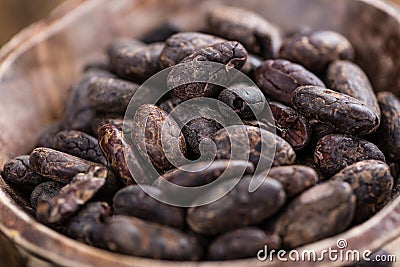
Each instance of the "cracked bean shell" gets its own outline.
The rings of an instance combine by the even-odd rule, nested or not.
[[[36,210],[36,216],[38,220],[46,224],[56,224],[68,218],[75,213],[95,195],[102,187],[105,183],[108,172],[108,170],[104,167],[95,166],[90,168],[86,173],[77,174],[71,183],[61,189],[57,195],[50,199],[42,199],[38,204]]]
[[[55,150],[48,148],[35,148],[32,152],[29,158],[30,165],[32,169],[41,175],[51,180],[58,182],[64,183],[68,183],[79,173],[83,173],[87,172],[90,167],[98,164],[84,160],[80,158]]]
[[[79,131],[71,130],[67,130],[61,132],[56,135],[54,143],[54,147],[58,150],[81,158],[90,161],[99,163],[107,166],[107,162],[98,144],[98,140],[95,138],[85,133]]]
[[[241,69],[247,60],[247,52],[243,46],[239,43],[234,41],[225,42],[219,43],[201,49],[188,56],[181,61],[180,64],[172,68],[168,76],[167,81],[168,85],[172,88],[175,95],[182,100],[186,100],[199,97],[206,97],[217,96],[218,93],[223,90],[223,87],[211,82],[217,81],[221,84],[226,84],[229,80],[229,68]],[[216,64],[211,67],[203,64],[199,65],[199,62],[210,62],[226,65],[226,68],[221,68]],[[196,73],[196,79],[201,80],[198,82],[193,82],[193,74]],[[204,82],[211,80],[210,83]]]
[[[381,209],[390,196],[391,191],[393,187],[393,178],[390,172],[389,166],[383,162],[374,160],[365,160],[353,164],[345,168],[331,178],[334,180],[343,181],[349,183],[357,199],[356,204],[355,214],[353,222],[358,223],[364,222]]]
[[[280,103],[272,101],[270,101],[269,104],[274,120],[280,136],[285,140],[296,150],[302,149],[307,146],[309,142],[311,137],[312,131],[311,127],[307,118],[306,118],[295,110]]]
[[[311,119],[315,119],[321,122],[331,124],[336,127],[336,132],[345,134],[358,135],[365,135],[376,131],[379,125],[379,118],[375,112],[364,103],[354,98],[344,94],[336,92],[332,90],[315,86],[303,86],[298,88],[293,92],[292,99],[293,105],[298,112]]]
[[[175,161],[179,161],[182,156],[186,156],[186,145],[184,137],[176,122],[164,110],[154,105],[146,104],[139,107],[136,112],[133,121],[133,127],[135,130],[133,133],[133,140],[137,147],[139,152],[145,159],[149,159],[155,168],[160,171],[164,172],[174,167],[165,154],[168,153],[169,157]]]
[[[192,32],[182,32],[173,35],[166,40],[165,45],[160,55],[159,60],[159,64],[162,69],[175,65],[182,61],[186,57],[203,48],[222,42],[227,41],[223,39],[212,35],[202,33]]]
[[[228,88],[223,90],[218,97],[218,100],[226,104],[236,113],[243,119],[250,119],[263,113],[266,112],[265,108],[267,102],[263,94],[260,89],[256,85],[252,86],[244,83],[239,83],[228,87]],[[220,109],[220,112],[222,112],[226,109]]]
[[[6,162],[3,168],[2,177],[7,181],[12,183],[19,184],[37,185],[47,181],[47,179],[35,172],[30,166],[29,159],[29,155],[22,155],[24,156],[19,156]]]
[[[118,174],[122,182],[126,185],[136,184],[136,181],[142,181],[145,176],[147,179],[150,173],[147,168],[147,167],[142,161],[140,156],[137,151],[126,143],[123,138],[123,132],[119,130],[116,126],[109,124],[105,124],[100,128],[99,133],[99,145],[104,155],[112,169]],[[134,168],[133,176],[128,167],[128,162],[133,170]],[[128,152],[126,155],[124,152],[124,148],[126,148]],[[128,158],[125,156],[128,155]]]
[[[202,118],[196,118],[190,121],[182,128],[182,132],[185,138],[188,150],[191,153],[196,157],[201,156],[200,145],[201,142],[206,139],[212,139],[216,132],[218,131],[223,127],[218,122],[214,120],[201,117]]]
[[[348,135],[332,134],[331,135],[327,135],[320,139],[317,144],[314,153],[314,161],[319,168],[326,176],[330,177],[349,165],[360,161],[373,159],[385,162],[385,157],[376,145],[358,137]]]

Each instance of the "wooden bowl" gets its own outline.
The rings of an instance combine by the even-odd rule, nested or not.
[[[242,6],[260,13],[279,25],[286,31],[292,31],[303,25],[316,29],[331,29],[342,33],[350,39],[357,51],[357,60],[369,75],[376,91],[387,90],[400,95],[400,16],[397,10],[380,0],[338,0],[334,1],[322,0],[215,0],[207,1],[185,0],[150,0],[146,1],[122,0],[115,1],[103,0],[71,0],[55,11],[51,17],[36,24],[23,31],[0,51],[0,167],[10,158],[30,151],[42,129],[61,114],[69,86],[77,76],[84,63],[101,57],[105,47],[113,38],[125,36],[137,36],[168,20],[175,22],[184,30],[198,30],[204,26],[204,12],[208,6],[218,3]],[[198,267],[227,266],[281,266],[280,262],[260,262],[256,258],[226,262],[170,262],[125,256],[101,250],[80,243],[59,234],[39,223],[29,214],[26,203],[5,184],[0,177],[0,229],[21,248],[46,260],[64,266],[95,266],[99,267],[122,266],[194,266]],[[348,243],[347,249],[376,250],[400,235],[400,198],[398,197],[367,222],[338,235],[306,246],[300,249],[313,249],[320,251],[329,247],[336,248],[337,238],[345,238]],[[330,262],[326,258],[324,262],[288,262],[286,266],[340,266],[341,262]]]

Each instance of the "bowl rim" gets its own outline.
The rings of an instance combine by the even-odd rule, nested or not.
[[[106,260],[109,264],[118,262],[119,266],[194,266],[198,267],[235,266],[281,266],[279,262],[275,261],[268,264],[260,262],[256,258],[230,261],[214,262],[207,261],[201,262],[182,262],[158,260],[123,255],[96,248],[79,242],[54,231],[38,222],[24,211],[8,194],[4,189],[0,187],[0,209],[2,213],[0,219],[0,230],[19,247],[45,260],[64,266],[95,266],[96,260]],[[89,10],[98,0],[67,0],[48,17],[26,28],[19,33],[0,49],[0,78],[15,59],[34,45],[49,37],[75,17]],[[388,204],[371,219],[338,235],[305,245],[297,250],[314,249],[319,252],[323,248],[333,246],[339,238],[346,238],[347,242],[364,240],[365,245],[376,249],[400,236],[400,195]],[[30,234],[48,239],[55,246],[66,246],[74,253],[84,253],[84,257],[66,257],[62,254],[63,250],[49,251],[43,248],[28,238]],[[400,24],[400,13],[392,6],[385,1],[369,0],[355,0],[374,7],[386,13],[393,18]],[[334,266],[341,263],[321,262],[326,266]],[[316,266],[318,265],[297,263],[292,266]],[[138,3],[144,0],[131,1]],[[78,260],[87,260],[82,263]],[[360,233],[366,234],[360,237]]]

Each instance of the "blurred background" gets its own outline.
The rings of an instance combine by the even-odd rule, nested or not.
[[[47,15],[64,0],[0,0],[0,47],[4,44],[14,35],[20,30],[43,17]],[[400,3],[400,0],[390,0],[392,1]],[[383,1],[381,0],[375,0],[378,1]]]
[[[43,17],[49,14],[56,6],[60,4],[64,0],[0,0],[0,47],[10,39],[14,35],[19,31],[33,22],[38,20]]]

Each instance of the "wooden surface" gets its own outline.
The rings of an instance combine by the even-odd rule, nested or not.
[[[0,47],[14,35],[19,31],[27,26],[49,14],[49,12],[55,8],[59,4],[64,0],[36,0],[32,1],[22,0],[0,0]]]
[[[80,71],[84,63],[99,58],[108,42],[118,36],[137,36],[166,20],[172,20],[184,30],[196,30],[204,25],[203,13],[210,5],[223,2],[246,7],[262,14],[288,31],[295,29],[303,22],[315,29],[331,29],[339,31],[348,36],[359,52],[358,59],[371,78],[372,82],[377,90],[390,90],[400,95],[400,19],[400,15],[396,10],[385,5],[382,1],[366,0],[338,0],[334,1],[316,0],[250,0],[245,2],[240,0],[212,0],[208,2],[192,0],[153,0],[145,1],[123,0],[114,1],[102,0],[71,0],[52,17],[31,27],[20,34],[0,51],[0,155],[0,167],[10,157],[27,152],[31,149],[41,129],[61,114],[63,103],[67,95],[67,90],[72,81]],[[177,263],[123,256],[84,245],[63,236],[38,223],[15,203],[24,205],[23,201],[13,194],[0,177],[0,229],[17,244],[30,252],[41,256],[65,266],[122,266],[254,266],[280,266],[279,262],[271,263],[261,263],[254,259],[235,261],[227,263]],[[337,236],[304,247],[318,251],[328,247],[335,248],[337,238],[345,238],[349,244],[349,249],[377,249],[400,235],[400,197],[372,219],[361,225]],[[311,263],[297,262],[287,266],[338,266],[338,262]]]

